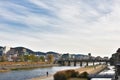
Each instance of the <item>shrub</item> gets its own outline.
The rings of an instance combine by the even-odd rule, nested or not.
[[[71,76],[73,78],[78,77],[79,74],[80,73],[74,70],[71,70],[70,74],[71,73],[70,77]]]
[[[60,71],[62,72],[57,72],[54,76],[54,80],[67,80],[67,76],[66,76],[65,72]]]
[[[86,72],[84,72],[80,74],[79,77],[82,78],[88,78],[88,73]]]
[[[80,74],[74,70],[64,70],[66,71],[61,71],[57,72],[54,76],[54,80],[66,80],[70,78],[76,77]]]

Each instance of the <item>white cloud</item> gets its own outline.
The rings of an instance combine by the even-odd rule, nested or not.
[[[95,55],[103,55],[103,57],[105,53],[108,53],[108,55],[111,55],[113,50],[117,49],[118,47],[120,38],[119,37],[120,29],[119,24],[120,26],[119,20],[120,22],[120,13],[119,8],[120,8],[119,4],[120,2],[117,0],[112,3],[107,0],[102,0],[104,1],[98,0],[99,1],[94,0],[93,3],[87,2],[83,0],[68,0],[70,1],[64,0],[57,0],[59,1],[53,0],[49,1],[39,0],[29,0],[30,3],[34,5],[41,10],[42,9],[47,10],[41,14],[42,13],[37,13],[30,11],[33,8],[25,7],[22,5],[14,4],[10,2],[8,3],[11,4],[11,8],[21,9],[19,10],[22,11],[22,14],[18,14],[13,11],[13,12],[8,10],[8,6],[0,4],[1,7],[0,10],[1,13],[0,16],[8,20],[17,22],[22,23],[27,26],[29,27],[27,28],[29,29],[18,32],[16,31],[17,35],[7,32],[9,27],[5,25],[3,25],[7,28],[3,28],[0,24],[0,29],[4,29],[6,32],[0,32],[1,33],[0,37],[4,38],[3,39],[3,40],[12,39],[11,41],[14,39],[10,37],[19,36],[14,38],[15,43],[17,43],[13,45],[17,45],[19,43],[32,49],[45,51],[52,50],[56,51],[61,52],[80,53],[79,52],[87,53],[91,52]],[[13,29],[11,26],[13,25],[9,25],[11,28],[10,31],[14,31],[17,30],[18,29]],[[10,41],[3,41],[3,43],[9,43]],[[6,36],[1,35],[4,33]],[[52,13],[52,16],[48,15]],[[22,36],[19,35],[23,34],[22,35]]]

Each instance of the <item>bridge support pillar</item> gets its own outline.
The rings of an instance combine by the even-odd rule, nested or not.
[[[91,78],[86,79],[89,80],[91,80]]]
[[[86,63],[86,66],[88,66],[88,60]]]
[[[101,65],[101,62],[99,62],[99,65]]]
[[[71,66],[71,62],[69,60],[68,62],[68,66]]]
[[[83,66],[82,61],[80,61],[80,66]]]
[[[95,65],[93,60],[93,67]]]
[[[74,66],[76,66],[76,61],[74,61]]]
[[[108,65],[108,64],[107,60],[105,64]]]
[[[63,61],[62,60],[62,65],[65,66],[65,62]]]

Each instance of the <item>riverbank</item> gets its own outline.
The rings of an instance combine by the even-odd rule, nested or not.
[[[0,72],[1,73],[5,72],[9,72],[11,70],[5,70],[1,69]]]
[[[41,62],[5,62],[7,63],[3,62],[5,63],[0,63],[0,72],[7,72],[12,70],[16,70],[27,69],[39,68],[50,67],[54,66],[58,66],[58,64],[49,64]]]

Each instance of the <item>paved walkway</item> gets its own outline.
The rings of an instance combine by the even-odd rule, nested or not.
[[[43,79],[38,79],[41,80],[54,80],[52,75],[51,77],[47,77]]]

